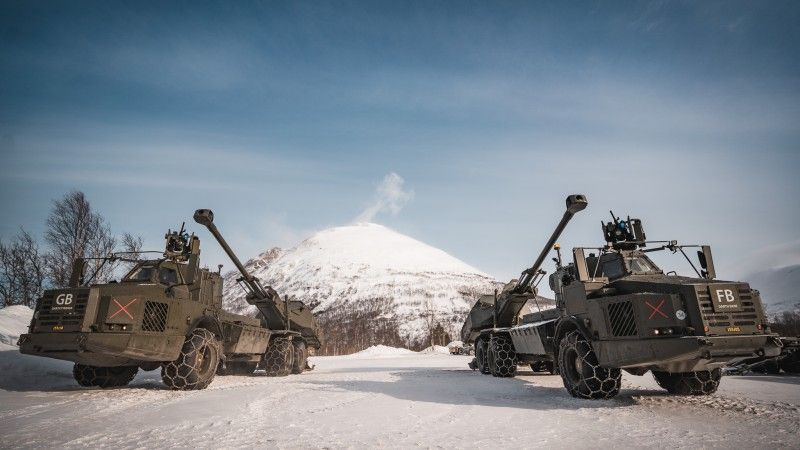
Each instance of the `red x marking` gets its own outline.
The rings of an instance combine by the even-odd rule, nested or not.
[[[652,319],[657,313],[661,315],[661,316],[665,318],[670,318],[663,312],[662,312],[660,308],[664,305],[666,299],[662,299],[660,303],[656,306],[651,305],[649,302],[645,301],[645,302],[652,310],[652,312],[648,318],[648,320]]]
[[[119,308],[117,311],[112,314],[109,318],[113,318],[120,313],[123,312],[131,319],[133,319],[133,317],[130,313],[127,308],[132,304],[137,301],[137,299],[133,299],[130,301],[125,305],[120,304],[117,300],[112,298],[112,300]]]

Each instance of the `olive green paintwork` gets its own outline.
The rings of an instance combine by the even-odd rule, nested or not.
[[[186,337],[196,328],[201,327],[212,331],[221,342],[225,361],[260,361],[272,335],[287,334],[285,330],[270,330],[259,319],[231,313],[222,309],[222,278],[219,273],[199,268],[199,240],[196,236],[167,234],[167,248],[162,259],[139,261],[120,282],[62,289],[47,290],[38,301],[28,333],[21,336],[19,343],[21,353],[67,360],[88,365],[105,367],[137,365],[146,369],[153,369],[163,362],[176,360]],[[298,305],[291,305],[296,311],[302,308]]]
[[[702,269],[695,278],[663,273],[647,255],[652,251],[665,249],[683,253],[688,246],[678,246],[675,241],[656,242],[656,248],[648,248],[639,219],[620,221],[616,218],[605,226],[607,246],[593,249],[575,248],[572,263],[562,265],[559,251],[556,270],[548,279],[556,297],[556,309],[534,313],[521,317],[495,314],[491,297],[476,303],[462,330],[462,340],[472,342],[496,334],[510,334],[520,363],[557,360],[558,343],[567,333],[577,330],[591,342],[601,366],[626,369],[638,375],[648,370],[683,372],[711,369],[756,356],[774,356],[780,353],[780,343],[776,335],[770,332],[758,291],[751,289],[748,283],[716,280],[709,246],[699,246]],[[506,289],[498,297],[496,310],[501,311],[535,296],[535,290]],[[624,230],[625,236],[612,236],[616,229]],[[585,255],[586,249],[599,253],[599,259],[595,254]],[[536,265],[533,270],[543,274]]]

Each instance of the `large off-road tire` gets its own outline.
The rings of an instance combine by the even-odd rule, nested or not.
[[[506,335],[492,336],[489,343],[488,363],[491,374],[496,377],[515,377],[517,366],[517,356],[510,337]]]
[[[589,341],[584,338],[579,332],[573,331],[564,336],[559,344],[558,367],[565,387],[571,395],[578,398],[593,399],[608,399],[617,395],[620,389],[621,381],[621,371],[617,368],[605,368],[600,366],[596,355]]]
[[[219,342],[211,331],[204,329],[195,329],[186,339],[177,360],[163,364],[161,372],[162,380],[168,388],[176,390],[196,390],[205,389],[213,380],[219,365],[221,350]]]
[[[263,363],[267,376],[286,376],[290,374],[293,366],[294,356],[294,347],[288,337],[283,336],[273,337],[269,344],[263,358]]]
[[[76,363],[73,367],[73,375],[78,384],[85,387],[95,387],[107,388],[124,386],[130,383],[138,372],[138,366],[104,367],[99,367],[81,364]]]
[[[220,363],[217,371],[217,375],[225,376],[228,375],[251,375],[256,369],[258,364],[257,362],[241,361],[230,361],[232,362],[227,362],[223,369],[223,365]]]
[[[787,374],[800,374],[800,350],[796,350],[782,359],[779,364],[780,368],[784,370]]]
[[[476,348],[475,353],[476,365],[478,370],[483,374],[491,374],[488,363],[488,343],[486,339],[477,339],[475,346]]]
[[[722,373],[721,369],[716,369],[703,371],[674,373],[657,371],[652,372],[657,384],[672,394],[681,395],[709,395],[715,393],[719,385]]]
[[[294,339],[290,342],[292,342],[294,355],[291,373],[294,374],[301,374],[305,369],[307,364],[308,352],[307,346],[305,342],[301,339]]]

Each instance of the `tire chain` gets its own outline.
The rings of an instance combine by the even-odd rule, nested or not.
[[[599,365],[597,357],[588,341],[575,330],[566,335],[559,344],[559,367],[565,387],[574,397],[590,399],[608,399],[618,395],[621,385],[621,371],[617,368],[604,368]],[[576,351],[582,367],[579,382],[573,386],[566,371],[568,366],[561,359],[571,348]]]
[[[177,359],[162,366],[161,377],[167,387],[177,390],[196,390],[205,389],[213,380],[217,369],[220,352],[220,346],[215,336],[211,331],[204,329],[195,329],[186,340]],[[210,369],[205,373],[201,373],[198,361],[198,354],[203,351],[205,346],[210,346],[213,354],[212,358],[216,358],[218,362],[211,361]]]

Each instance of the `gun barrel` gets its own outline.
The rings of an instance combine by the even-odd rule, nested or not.
[[[195,212],[193,217],[196,223],[203,225],[209,230],[232,261],[236,267],[254,291],[260,291],[256,287],[252,276],[248,273],[243,265],[231,248],[229,246],[213,222],[214,216],[213,212],[209,209],[197,209]]]
[[[574,194],[567,197],[566,202],[566,210],[562,218],[532,266],[524,271],[514,290],[519,291],[525,290],[532,281],[541,266],[547,255],[569,222],[576,213],[585,209],[588,204],[586,196],[582,194]]]

